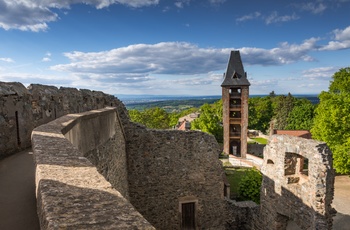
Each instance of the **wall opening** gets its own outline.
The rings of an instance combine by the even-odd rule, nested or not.
[[[20,135],[19,126],[18,111],[15,112],[16,125],[17,139],[17,144],[19,148],[21,145]]]
[[[288,184],[297,183],[299,182],[301,177],[303,177],[303,179],[307,178],[308,174],[308,167],[309,163],[308,159],[298,154],[294,153],[287,152],[286,151],[285,156],[284,175],[288,177],[287,178]]]
[[[181,205],[182,219],[181,229],[186,230],[192,230],[196,229],[195,222],[195,202],[190,202],[186,203],[182,203]]]

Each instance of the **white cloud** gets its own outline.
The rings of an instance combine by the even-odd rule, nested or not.
[[[249,47],[245,47],[240,49],[243,61],[249,65],[264,65],[262,66],[289,64],[298,61],[305,61],[309,62],[315,60],[310,56],[307,53],[315,49],[316,47],[316,43],[319,39],[313,38],[310,39],[306,40],[301,44],[290,44],[286,42],[282,43],[278,47],[270,49],[254,48]]]
[[[328,44],[320,48],[320,50],[335,50],[346,49],[350,48],[350,26],[349,26],[343,30],[337,29],[332,32],[334,36],[333,35],[334,40],[329,42]]]
[[[275,11],[268,15],[270,16],[265,17],[265,22],[267,25],[270,24],[274,23],[285,22],[297,20],[300,19],[298,18],[300,17],[293,13],[292,15],[285,15],[281,16]]]
[[[218,5],[222,4],[226,2],[226,0],[209,0],[209,3],[213,5]]]
[[[175,6],[179,8],[183,8],[185,5],[189,5],[190,4],[190,0],[179,0],[181,1],[176,1],[174,4]]]
[[[47,52],[44,57],[43,56],[42,62],[50,62],[51,60],[50,56],[51,58],[51,53],[49,52]]]
[[[0,62],[1,61],[9,63],[13,63],[15,61],[13,59],[9,58],[0,58]]]
[[[140,44],[132,45],[107,51],[86,53],[77,51],[63,54],[70,59],[71,63],[53,66],[52,69],[77,73],[97,73],[101,74],[110,73],[143,73],[166,74],[191,74],[206,73],[210,71],[224,69],[226,64],[227,58],[231,49],[216,49],[210,48],[204,49],[192,44],[183,42],[164,42],[151,45],[147,44]]]
[[[237,22],[241,22],[249,20],[252,20],[260,17],[261,15],[261,13],[259,12],[253,12],[255,13],[248,14],[236,19]]]
[[[301,17],[297,16],[294,12],[292,15],[280,15],[275,11],[267,15],[263,15],[259,12],[256,12],[245,15],[236,19],[236,22],[242,22],[250,20],[259,19],[263,19],[267,25],[275,23],[287,22],[297,20]]]
[[[308,3],[304,3],[300,6],[301,10],[308,11],[309,11],[314,14],[319,14],[323,12],[327,9],[327,7],[324,3],[320,2],[318,3],[314,2],[310,2]]]
[[[166,75],[182,79],[189,75],[196,75],[188,81],[176,80],[176,84],[196,85],[200,84],[204,85],[214,81],[220,82],[222,79],[222,74],[207,74],[216,71],[224,71],[226,67],[230,51],[236,48],[214,49],[216,48],[201,48],[193,44],[184,42],[163,42],[155,44],[137,44],[110,50],[99,52],[84,52],[74,51],[63,54],[69,59],[70,63],[51,66],[51,70],[66,72],[70,73],[79,78],[111,83],[129,84],[135,82],[151,82],[157,79],[156,75]],[[288,64],[299,61],[313,61],[313,58],[306,54],[315,49],[317,39],[313,38],[306,40],[300,44],[294,44],[282,43],[278,47],[271,49],[266,49],[247,47],[240,48],[242,59],[245,65],[250,65],[275,66]],[[204,75],[208,76],[202,78],[197,76]]]
[[[44,57],[42,60],[42,62],[50,62],[52,60],[48,57]]]
[[[325,80],[330,80],[332,76],[339,68],[333,67],[321,67],[319,68],[315,68],[303,71],[302,74],[303,76],[312,80],[318,79]]]
[[[44,31],[48,29],[47,23],[55,21],[59,19],[58,15],[53,12],[53,9],[63,9],[61,8],[69,9],[72,4],[86,4],[94,6],[99,9],[115,4],[121,4],[132,7],[141,7],[159,4],[159,0],[43,0],[39,1],[35,0],[0,0],[0,27],[6,30],[15,29],[26,31],[31,31],[35,32]]]

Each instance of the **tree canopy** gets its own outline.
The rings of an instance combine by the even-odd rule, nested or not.
[[[333,79],[330,84],[328,92],[322,92],[320,95],[320,103],[316,110],[316,114],[313,127],[311,131],[313,138],[326,142],[331,149],[333,153],[334,164],[333,165],[338,173],[350,173],[350,119],[350,68],[344,68],[346,69],[341,69],[333,75]]]
[[[204,104],[204,105],[200,107],[200,117],[194,120],[191,124],[191,129],[194,130],[201,130],[201,131],[209,133],[215,136],[216,140],[221,143],[223,142],[223,135],[222,118],[223,114],[222,110],[223,108],[221,99],[213,104]]]

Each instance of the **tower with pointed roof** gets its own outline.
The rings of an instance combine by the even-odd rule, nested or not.
[[[222,89],[223,113],[224,145],[224,153],[234,155],[238,157],[246,158],[247,148],[248,119],[248,108],[249,88],[250,84],[247,78],[247,74],[244,70],[239,51],[231,51],[231,53],[226,72],[224,75],[224,79],[221,85]]]

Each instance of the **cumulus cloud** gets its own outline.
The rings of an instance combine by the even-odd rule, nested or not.
[[[64,54],[72,63],[53,66],[52,69],[56,70],[81,73],[143,73],[166,74],[191,74],[206,73],[210,71],[222,69],[225,67],[228,55],[231,49],[217,49],[209,48],[205,49],[189,43],[181,42],[164,42],[155,44],[140,44],[132,45],[107,51],[86,53],[76,51]]]
[[[318,79],[325,80],[330,80],[331,76],[339,69],[335,67],[321,67],[319,68],[315,68],[303,71],[302,74],[303,76],[312,80]]]
[[[320,50],[337,50],[346,49],[350,48],[350,26],[348,26],[348,27],[342,30],[341,29],[337,29],[332,32],[334,40],[331,41],[326,45],[320,48]]]
[[[103,81],[110,82],[114,81],[123,83],[151,81],[155,79],[149,76],[158,75],[167,75],[178,76],[179,80],[182,76],[191,75],[200,75],[225,70],[230,52],[236,48],[214,49],[216,48],[201,48],[194,44],[183,42],[163,42],[155,44],[137,44],[110,50],[98,52],[81,52],[77,51],[69,52],[64,54],[69,60],[69,64],[62,64],[51,66],[51,70],[68,72],[76,76]],[[299,61],[313,61],[314,59],[306,54],[315,49],[317,39],[314,38],[306,40],[300,44],[281,43],[278,47],[271,49],[267,49],[244,47],[239,49],[241,53],[243,61],[246,65],[257,65],[268,66],[288,64]],[[206,84],[206,82],[220,81],[223,77],[219,74],[210,75],[210,80],[207,78],[196,77],[185,84]],[[178,84],[183,84],[180,80]]]
[[[264,65],[262,66],[289,64],[298,61],[308,61],[306,62],[314,61],[314,58],[308,55],[308,53],[316,48],[316,42],[320,39],[314,38],[305,40],[302,44],[290,44],[286,42],[282,43],[276,48],[268,49],[257,48],[245,47],[240,49],[242,58],[246,64],[253,65]]]
[[[44,31],[48,29],[47,23],[55,21],[59,19],[59,16],[53,12],[53,9],[60,9],[64,8],[69,9],[72,4],[87,4],[95,7],[99,9],[115,4],[121,4],[132,7],[140,7],[158,4],[160,0],[43,0],[39,1],[35,0],[0,0],[0,27],[6,30],[12,29],[16,29],[24,31],[31,31],[35,32]]]

